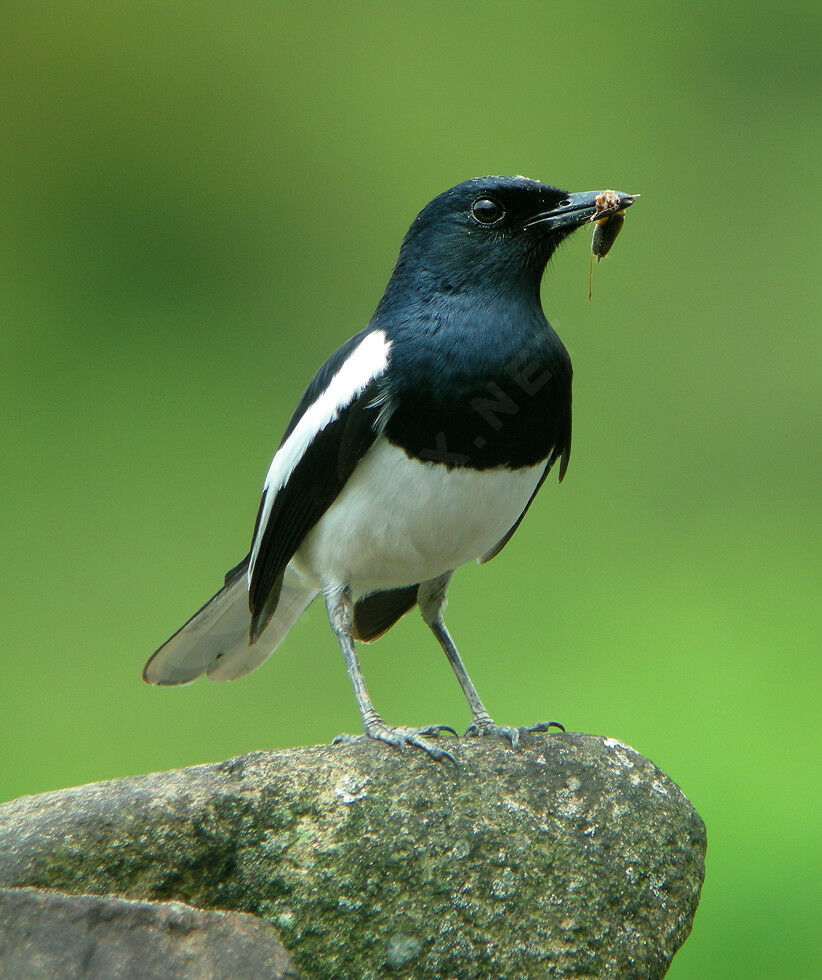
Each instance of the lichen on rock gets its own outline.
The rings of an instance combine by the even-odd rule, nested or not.
[[[18,800],[0,807],[0,885],[58,888],[68,892],[117,893],[131,898],[178,899],[202,908],[239,910],[270,920],[305,977],[662,976],[690,930],[704,874],[705,827],[677,785],[628,745],[594,736],[560,733],[527,737],[515,753],[504,740],[453,740],[459,764],[437,764],[421,753],[400,752],[370,741],[245,755],[229,762],[95,784]]]

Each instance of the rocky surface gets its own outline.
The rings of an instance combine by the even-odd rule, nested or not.
[[[249,915],[198,910],[177,902],[132,901],[114,896],[69,895],[58,891],[23,888],[0,890],[0,976],[13,980],[26,978],[104,980],[139,977],[148,980],[187,980],[195,978],[214,980],[234,980],[238,977],[274,980],[299,980],[295,966],[280,944],[275,931],[267,922]]]
[[[559,733],[526,737],[516,753],[502,739],[448,740],[458,764],[436,763],[419,751],[401,752],[370,741],[246,755],[224,763],[112,781],[20,799],[0,806],[0,886],[27,886],[155,900],[178,899],[200,908],[246,911],[273,923],[304,977],[661,977],[690,930],[704,874],[705,830],[702,820],[676,785],[649,761],[614,739]]]

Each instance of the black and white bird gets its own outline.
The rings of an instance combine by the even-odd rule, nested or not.
[[[453,571],[473,558],[483,563],[498,554],[514,534],[555,462],[562,481],[571,449],[571,364],[567,351],[542,312],[539,287],[548,260],[561,241],[594,216],[600,191],[573,194],[523,177],[485,177],[465,181],[437,197],[420,212],[406,235],[393,273],[368,327],[343,344],[322,366],[299,401],[267,473],[249,554],[226,575],[224,587],[150,658],[142,676],[151,684],[184,684],[204,673],[218,682],[238,678],[263,664],[316,595],[322,594],[347,667],[367,735],[395,746],[416,745],[437,759],[451,756],[431,740],[447,725],[418,729],[388,725],[371,705],[358,661],[355,640],[373,641],[416,605],[450,662],[472,713],[468,734],[500,733],[516,745],[521,729],[495,725],[474,688],[443,620],[446,593]],[[633,204],[633,196],[618,194],[621,210]]]

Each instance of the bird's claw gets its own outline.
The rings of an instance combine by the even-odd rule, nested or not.
[[[542,733],[547,732],[553,727],[564,733],[566,732],[565,726],[557,721],[550,721],[546,722],[540,722],[530,726],[520,728],[520,733]]]
[[[366,727],[366,734],[373,738],[404,750],[409,745],[422,749],[432,758],[438,761],[448,760],[456,764],[456,758],[449,752],[433,744],[425,739],[438,737],[441,731],[454,731],[450,727],[442,725],[435,725],[418,729],[401,726],[391,726],[381,722]]]
[[[443,732],[450,732],[454,737],[458,737],[458,734],[456,730],[450,726],[439,724],[435,724],[425,728],[419,729],[413,729],[420,735],[426,737],[439,737],[439,734]]]
[[[456,736],[456,731],[449,726],[436,724],[421,728],[411,728],[403,726],[391,726],[380,719],[365,724],[365,736],[398,748],[403,751],[409,745],[419,748],[438,761],[448,760],[456,764],[456,759],[450,752],[437,746],[426,740],[428,738],[437,738],[443,732],[449,732]],[[352,742],[364,737],[341,734],[334,739],[332,744],[340,744]]]
[[[520,731],[516,728],[509,726],[496,724],[491,718],[486,719],[475,719],[468,727],[464,733],[465,737],[478,737],[492,735],[496,735],[508,739],[513,749],[518,747],[520,736]]]
[[[511,726],[496,724],[491,718],[486,719],[475,719],[468,727],[464,733],[465,737],[477,737],[491,735],[496,735],[508,739],[513,749],[517,750],[522,735],[549,731],[553,726],[565,732],[564,726],[555,721],[541,722],[534,725],[515,728]]]
[[[332,739],[331,745],[349,744],[360,740],[366,736],[362,735],[352,735],[349,733],[340,733]]]

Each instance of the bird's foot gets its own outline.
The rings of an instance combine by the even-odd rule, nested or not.
[[[456,759],[451,753],[427,740],[438,737],[442,732],[448,732],[457,737],[457,733],[451,726],[436,724],[421,728],[389,725],[380,718],[364,722],[365,736],[404,750],[409,745],[420,748],[436,761],[449,760],[456,764]],[[364,737],[342,734],[335,738],[331,744],[337,744],[351,742]]]
[[[563,724],[556,721],[549,721],[547,722],[540,722],[530,726],[522,727],[519,729],[521,733],[541,733],[548,732],[551,728],[555,728],[564,733],[566,732],[565,726]]]
[[[497,724],[488,716],[475,718],[463,734],[467,737],[477,737],[491,735],[497,735],[508,739],[513,749],[517,749],[522,735],[534,733],[546,732],[555,727],[564,732],[564,726],[556,721],[541,722],[534,725],[516,728],[510,726]]]

